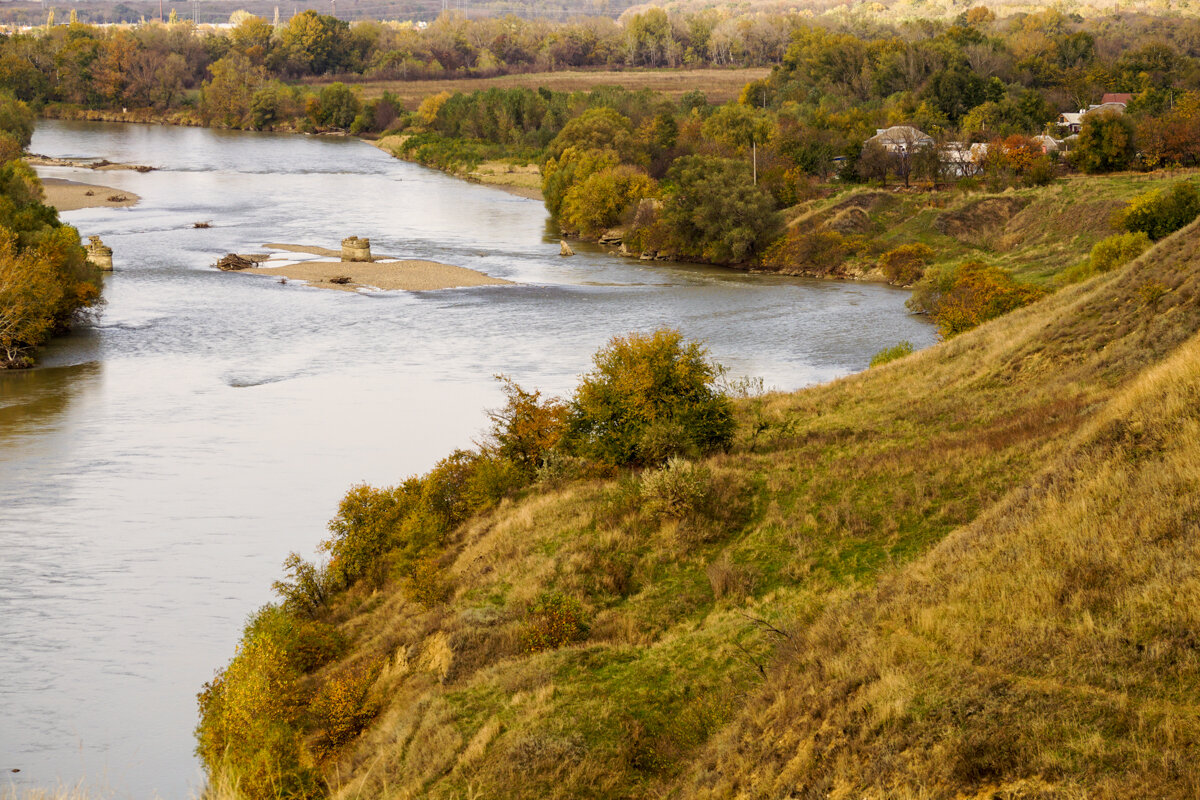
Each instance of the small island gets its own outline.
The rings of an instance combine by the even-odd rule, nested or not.
[[[421,259],[403,259],[380,255],[372,256],[369,250],[369,240],[350,237],[345,240],[340,251],[318,246],[277,243],[265,243],[264,248],[282,252],[269,255],[241,256],[249,264],[244,267],[221,267],[228,270],[302,281],[317,288],[351,291],[362,289],[421,291],[496,285],[512,285],[511,281],[493,277],[472,269]],[[318,260],[293,261],[281,253],[294,253],[322,257]]]
[[[107,207],[112,208],[133,206],[140,200],[139,196],[131,192],[97,184],[93,184],[58,178],[42,178],[45,203],[60,212],[71,211],[88,208]]]

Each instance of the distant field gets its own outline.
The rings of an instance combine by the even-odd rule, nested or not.
[[[423,98],[443,91],[468,92],[493,88],[544,87],[557,91],[589,90],[598,85],[620,85],[632,90],[651,89],[675,100],[690,90],[699,89],[705,93],[710,102],[720,103],[736,98],[746,83],[769,75],[770,68],[669,70],[626,70],[622,71],[600,70],[574,70],[506,75],[492,78],[470,78],[442,80],[396,81],[367,81],[357,84],[366,99],[380,97],[387,90],[397,95],[407,109],[414,110]]]

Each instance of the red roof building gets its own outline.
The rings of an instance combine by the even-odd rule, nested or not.
[[[1101,100],[1101,105],[1111,103],[1119,103],[1127,105],[1132,100],[1132,93],[1105,93]]]

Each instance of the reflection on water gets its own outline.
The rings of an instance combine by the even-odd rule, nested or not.
[[[268,588],[288,550],[311,554],[341,494],[354,482],[391,483],[426,468],[452,448],[469,444],[500,397],[491,376],[505,372],[527,386],[564,393],[596,349],[613,335],[670,324],[705,342],[732,373],[762,376],[769,387],[792,388],[863,369],[872,354],[905,338],[922,347],[933,341],[931,328],[903,312],[906,294],[884,287],[750,275],[715,268],[630,261],[582,245],[573,258],[562,258],[542,205],[398,162],[362,142],[149,126],[42,123],[34,137],[33,151],[151,164],[155,173],[104,172],[101,180],[144,197],[138,208],[82,210],[64,215],[86,235],[98,232],[115,251],[116,272],[106,279],[107,308],[97,323],[49,347],[40,371],[0,375],[0,767],[20,769],[20,781],[40,785],[83,778],[131,797],[183,797],[198,780],[193,754],[194,693],[230,655],[246,614],[270,598]],[[218,256],[275,241],[332,245],[351,233],[370,237],[377,252],[460,264],[522,284],[419,294],[330,292],[210,268]],[[43,175],[95,181],[97,173],[53,167]]]

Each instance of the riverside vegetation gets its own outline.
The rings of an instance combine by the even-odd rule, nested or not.
[[[700,350],[668,332],[613,340],[570,398],[559,402],[506,382],[508,402],[477,451],[454,453],[425,475],[389,488],[353,487],[332,521],[323,565],[290,558],[275,602],[252,615],[236,655],[200,695],[199,749],[218,795],[253,797],[932,797],[1191,797],[1200,778],[1194,754],[1200,743],[1200,548],[1200,402],[1200,223],[1191,223],[1133,259],[941,343],[830,384],[791,393],[717,392],[718,373]]]
[[[20,159],[24,147],[28,145],[33,129],[33,116],[27,105],[0,91],[0,370],[32,366],[35,349],[99,302],[101,285],[99,270],[87,262],[77,230],[61,223],[55,210],[43,203],[43,187],[32,169]]]
[[[1002,17],[981,5],[949,19],[888,23],[869,16],[646,10],[621,19],[550,23],[443,16],[426,28],[343,21],[308,10],[279,26],[243,13],[229,31],[200,30],[184,22],[107,31],[74,22],[0,39],[0,81],[48,115],[152,119],[238,128],[348,132],[376,136],[389,152],[458,174],[485,175],[537,166],[546,207],[564,233],[621,242],[632,255],[708,262],[790,274],[878,278],[918,288],[913,309],[938,315],[940,297],[985,298],[950,327],[959,330],[1135,252],[1133,240],[1107,241],[1104,258],[1088,254],[1115,231],[1109,220],[1125,203],[1196,166],[1200,153],[1200,63],[1194,18],[1126,14],[1092,19],[1053,10]],[[714,107],[698,89],[674,98],[611,87],[565,93],[535,87],[427,95],[413,110],[387,90],[388,80],[479,75],[581,65],[616,67],[775,65],[769,75],[747,83],[737,101]],[[969,178],[954,174],[931,146],[897,157],[868,141],[877,127],[916,124],[940,146],[950,141],[988,143],[987,157],[971,162]],[[1031,135],[1052,128],[1059,111],[1077,109],[1113,91],[1132,95],[1125,115],[1090,115],[1069,154],[1045,153]],[[887,192],[888,181],[903,182],[908,192]],[[351,84],[369,80],[370,97]]]

